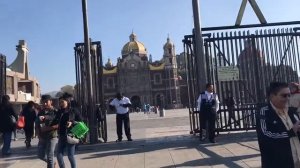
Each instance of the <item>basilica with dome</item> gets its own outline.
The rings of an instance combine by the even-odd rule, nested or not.
[[[115,96],[118,91],[124,93],[125,96],[131,99],[133,107],[141,107],[145,104],[149,104],[152,106],[159,106],[165,108],[178,108],[182,107],[181,92],[181,88],[179,82],[181,78],[178,74],[177,58],[174,45],[168,36],[166,42],[163,46],[164,53],[161,59],[156,61],[152,61],[152,56],[147,54],[147,50],[143,43],[137,40],[137,34],[131,33],[129,37],[129,41],[123,47],[121,53],[121,57],[118,58],[116,66],[112,64],[109,58],[103,69],[103,82],[104,98],[109,101]]]

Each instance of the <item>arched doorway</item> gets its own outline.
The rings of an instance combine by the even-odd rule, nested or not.
[[[131,98],[132,108],[134,109],[141,108],[141,101],[139,96],[132,96]]]

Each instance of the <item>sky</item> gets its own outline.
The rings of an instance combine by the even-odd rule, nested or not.
[[[42,93],[54,91],[59,91],[62,86],[69,85],[75,85],[76,81],[75,73],[74,54],[74,45],[79,42],[83,42],[82,1],[80,0],[0,0],[0,53],[4,54],[7,58],[7,64],[9,65],[13,62],[17,55],[15,48],[19,40],[26,40],[29,50],[29,65],[30,75],[38,79],[40,84]],[[93,41],[101,41],[102,47],[103,62],[106,63],[109,57],[115,65],[118,57],[120,57],[122,48],[129,40],[129,36],[133,31],[137,36],[137,40],[143,43],[147,49],[148,55],[152,54],[153,60],[158,60],[162,58],[163,52],[163,46],[166,42],[168,35],[174,44],[176,49],[177,54],[183,52],[183,47],[182,40],[185,35],[191,34],[194,24],[193,19],[192,0],[87,0],[88,6],[88,14],[89,34]],[[242,0],[199,0],[200,8],[201,26],[205,27],[234,25]],[[295,21],[299,21],[300,17],[299,8],[300,4],[300,0],[256,0],[266,19],[270,23],[274,22]],[[255,24],[259,22],[249,3],[248,2],[243,19],[242,24]]]

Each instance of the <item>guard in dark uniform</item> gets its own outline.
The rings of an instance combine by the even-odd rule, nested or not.
[[[201,93],[197,101],[198,103],[198,109],[200,109],[200,126],[201,132],[204,128],[206,130],[206,134],[208,134],[209,141],[212,143],[215,143],[215,124],[217,112],[219,108],[219,100],[217,94],[214,93],[214,87],[212,84],[208,83],[207,85],[206,83],[206,91]]]

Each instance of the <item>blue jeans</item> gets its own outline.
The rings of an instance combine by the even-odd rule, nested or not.
[[[63,159],[65,147],[67,150],[68,158],[70,162],[71,168],[76,168],[76,163],[74,155],[75,155],[75,144],[71,144],[67,143],[67,141],[65,137],[60,137],[58,141],[57,152],[57,157],[58,163],[60,168],[65,168],[65,164]]]
[[[57,138],[46,139],[40,138],[38,144],[38,157],[42,160],[46,162],[47,162],[47,168],[54,168],[54,153],[57,142]]]
[[[12,133],[13,132],[3,132],[3,141],[2,154],[5,155],[10,154],[11,141]]]

